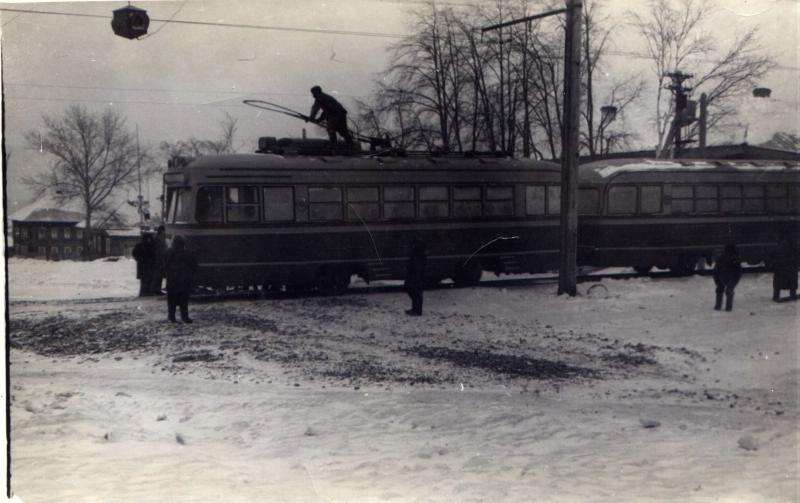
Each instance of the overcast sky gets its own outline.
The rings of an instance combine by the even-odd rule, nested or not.
[[[147,37],[131,41],[113,35],[110,26],[111,12],[128,2],[0,3],[2,9],[33,10],[57,13],[48,15],[4,10],[0,13],[3,65],[4,134],[10,158],[6,173],[10,213],[31,196],[19,181],[25,173],[41,170],[49,161],[46,155],[27,148],[23,141],[24,131],[41,129],[43,114],[57,114],[74,102],[99,111],[111,106],[125,116],[132,129],[138,125],[141,144],[156,147],[161,141],[215,137],[226,112],[239,120],[237,143],[242,151],[253,151],[257,137],[299,135],[302,123],[242,105],[243,98],[266,99],[307,113],[312,101],[307,90],[316,83],[338,96],[344,105],[355,112],[354,98],[367,99],[377,73],[386,67],[386,47],[408,31],[409,9],[420,8],[419,2],[382,0],[249,0],[215,1],[189,0],[184,2],[136,1],[132,4],[147,10],[152,20]],[[724,44],[735,30],[760,25],[762,45],[770,51],[781,66],[762,84],[773,89],[772,100],[743,100],[742,130],[730,133],[728,140],[741,143],[746,123],[750,143],[767,140],[775,131],[798,131],[798,66],[798,2],[794,0],[718,0],[715,14],[706,27]],[[623,54],[641,50],[626,28],[626,11],[644,8],[646,1],[605,0],[606,11],[619,27],[606,68],[608,80],[641,72],[653,83],[646,60]],[[646,95],[637,107],[644,117],[653,105]],[[654,142],[642,122],[642,147]],[[215,26],[219,24],[256,25],[263,29]],[[209,24],[164,23],[168,19]]]

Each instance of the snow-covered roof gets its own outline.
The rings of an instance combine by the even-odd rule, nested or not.
[[[83,220],[83,214],[79,212],[53,208],[29,208],[29,211],[24,212],[19,212],[12,216],[12,220],[18,221],[35,222],[56,222],[77,224]]]
[[[107,230],[106,232],[109,236],[116,237],[135,237],[137,238],[141,236],[141,230],[137,228],[132,229],[117,229]]]
[[[745,171],[783,171],[796,170],[800,167],[797,163],[786,161],[738,161],[726,160],[722,161],[708,160],[691,160],[687,159],[673,160],[645,159],[621,159],[623,160],[601,161],[589,164],[593,171],[602,177],[606,178],[621,172],[629,172],[663,170],[688,170],[733,169]]]

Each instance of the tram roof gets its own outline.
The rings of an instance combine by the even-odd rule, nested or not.
[[[800,172],[800,165],[797,161],[781,160],[741,160],[719,159],[668,159],[635,158],[631,159],[611,159],[589,162],[581,165],[581,174],[585,176],[597,176],[604,180],[619,173],[654,172],[685,172],[689,171],[706,172],[771,172],[796,173]]]
[[[505,169],[539,169],[560,170],[559,164],[553,162],[529,159],[482,157],[446,156],[410,156],[406,157],[348,156],[332,156],[282,155],[265,153],[255,154],[226,154],[200,157],[189,163],[188,168],[217,168],[221,167],[240,168],[311,170],[330,170],[365,169],[373,168],[377,171],[388,169],[398,170],[413,169],[462,170],[466,168],[476,169],[481,168],[490,169],[494,168]]]

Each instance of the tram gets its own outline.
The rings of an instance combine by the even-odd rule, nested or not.
[[[431,284],[450,277],[458,285],[476,284],[484,270],[500,274],[536,273],[558,268],[560,209],[560,165],[546,161],[479,156],[416,155],[390,156],[335,152],[323,141],[262,138],[257,153],[207,156],[186,162],[174,162],[164,175],[164,213],[168,236],[182,235],[198,257],[197,285],[212,288],[262,285],[267,288],[312,286],[331,294],[346,288],[354,274],[368,281],[403,278],[409,243],[417,239],[424,241],[428,257],[426,273]],[[579,265],[633,267],[642,272],[655,266],[689,274],[701,259],[711,263],[714,254],[729,241],[738,244],[743,261],[764,261],[782,236],[797,236],[800,205],[800,167],[796,162],[626,159],[583,164],[579,171]]]
[[[634,267],[640,273],[655,267],[671,270],[679,274],[690,274],[700,264],[710,264],[726,243],[736,244],[741,259],[751,264],[766,262],[781,239],[797,240],[800,235],[800,165],[796,161],[679,159],[671,160],[639,159],[615,159],[581,165],[580,198],[590,198],[583,203],[592,207],[579,221],[580,261],[597,267],[614,266]]]

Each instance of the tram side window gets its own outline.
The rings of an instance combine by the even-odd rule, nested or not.
[[[721,209],[723,213],[727,213],[742,212],[742,187],[739,185],[723,185],[721,188]]]
[[[547,188],[547,213],[550,215],[560,215],[561,205],[561,185],[549,185]]]
[[[661,213],[662,209],[662,190],[661,186],[642,186],[640,189],[640,208],[639,210],[641,214],[654,214]]]
[[[264,204],[264,221],[269,222],[286,221],[290,221],[294,220],[294,194],[293,187],[264,187],[262,192]]]
[[[380,218],[378,188],[376,187],[347,187],[347,220],[377,220]]]
[[[744,196],[743,203],[745,212],[764,212],[764,185],[746,185],[744,188]]]
[[[201,187],[198,191],[197,196],[195,217],[198,222],[222,222],[222,187]]]
[[[384,212],[385,219],[414,219],[414,187],[408,186],[386,186],[384,189],[384,202],[383,206]]]
[[[545,186],[526,186],[526,215],[545,215]]]
[[[599,191],[596,189],[579,189],[578,206],[578,211],[580,215],[590,215],[597,214],[598,210],[599,196]]]
[[[227,218],[229,222],[247,222],[258,221],[259,217],[259,212],[258,195],[256,187],[245,186],[247,187],[228,187],[226,204]]]
[[[608,214],[632,214],[636,212],[636,186],[616,186],[610,188],[608,192]]]
[[[672,213],[690,213],[694,212],[693,187],[688,185],[677,185],[672,187],[672,203],[671,205]]]
[[[459,218],[468,217],[479,217],[482,213],[482,207],[481,198],[482,196],[481,187],[469,186],[457,186],[453,188],[453,210],[454,216]]]
[[[790,206],[787,192],[788,186],[784,185],[767,185],[767,196],[766,200],[767,204],[767,210],[775,212],[786,212],[789,210]]]
[[[419,190],[419,214],[421,219],[432,219],[447,218],[449,215],[449,198],[448,187],[444,186],[421,186]]]
[[[311,220],[322,221],[329,221],[342,220],[343,216],[342,209],[342,192],[340,187],[313,187],[309,189],[309,216]]]
[[[487,216],[512,216],[514,207],[513,200],[513,188],[509,186],[498,187],[494,186],[490,186],[486,188],[486,200],[484,206],[484,214]]]
[[[715,213],[719,211],[718,188],[717,186],[705,185],[701,185],[696,187],[695,193],[696,197],[696,213]]]
[[[791,194],[792,208],[796,211],[800,211],[800,185],[796,184],[791,186]]]
[[[190,195],[190,191],[185,188],[168,188],[167,193],[167,222],[172,223],[181,223],[188,222],[190,213],[190,207],[189,203]]]

